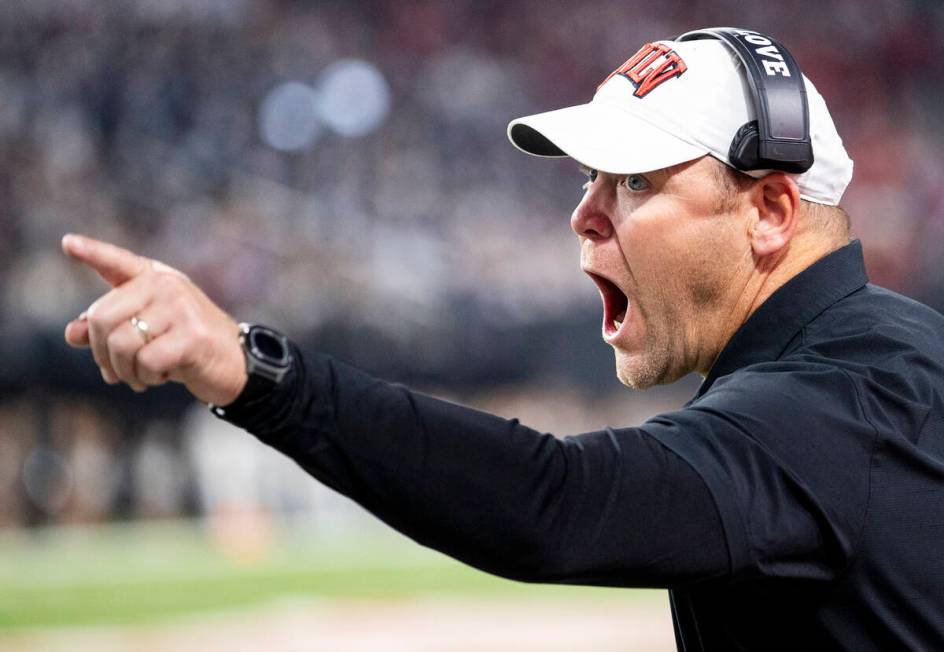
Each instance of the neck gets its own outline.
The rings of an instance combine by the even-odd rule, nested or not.
[[[768,298],[791,279],[823,257],[847,243],[830,241],[822,238],[795,237],[786,248],[775,254],[761,258],[752,256],[736,274],[731,284],[732,298],[727,305],[727,313],[718,321],[719,327],[714,336],[715,345],[706,360],[708,364],[701,364],[698,372],[705,376],[725,346],[734,334]]]

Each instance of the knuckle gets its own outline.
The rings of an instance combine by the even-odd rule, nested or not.
[[[138,374],[138,380],[146,386],[153,386],[162,384],[166,382],[162,373],[158,371],[141,369],[139,367]]]
[[[162,362],[158,371],[165,373],[171,371],[180,365],[180,357],[181,343],[178,339],[166,343],[161,353],[162,357]]]
[[[169,365],[167,371],[175,371],[190,366],[195,359],[195,352],[200,351],[191,337],[182,337],[174,343],[173,347],[169,350],[168,355],[172,361],[172,365]]]
[[[160,373],[154,368],[154,363],[148,359],[146,355],[142,355],[139,353],[135,360],[135,371],[137,379],[145,384],[153,384],[152,380]]]
[[[138,351],[135,359],[138,370],[142,373],[152,375],[160,372],[160,362],[153,347],[144,347]]]
[[[107,365],[108,363],[108,350],[107,343],[100,338],[93,338],[91,342],[91,347],[94,361],[100,366]]]
[[[174,359],[176,366],[181,366],[187,363],[192,356],[192,352],[199,349],[200,344],[192,332],[188,332],[179,336],[173,343],[169,350],[169,354]]]
[[[188,284],[185,278],[178,272],[169,268],[161,270],[154,270],[155,281],[161,293],[167,296],[175,298],[186,294],[188,289]]]
[[[110,353],[120,355],[128,353],[132,348],[129,340],[124,334],[121,329],[115,329],[107,336],[106,341],[107,348]]]
[[[185,278],[184,274],[178,270],[156,259],[151,259],[150,264],[151,268],[154,272],[167,274]]]
[[[213,344],[213,338],[212,333],[205,323],[198,320],[194,320],[191,332],[192,340],[195,348],[204,350]]]
[[[88,313],[89,322],[105,323],[110,317],[113,310],[113,303],[114,295],[112,291],[102,297],[90,306]]]
[[[164,270],[155,270],[154,273],[156,281],[164,290],[175,290],[179,284],[179,279],[174,275]]]
[[[89,331],[100,337],[108,334],[115,324],[115,320],[114,309],[109,302],[103,300],[93,305],[87,312],[87,318]]]
[[[180,315],[184,315],[188,312],[189,300],[185,293],[175,292],[170,295],[170,301],[172,306]]]
[[[91,332],[101,332],[104,322],[104,321],[101,309],[94,306],[87,311],[87,319],[88,327]]]
[[[111,366],[110,362],[107,357],[96,351],[93,351],[93,358],[97,366],[103,371],[110,370]]]

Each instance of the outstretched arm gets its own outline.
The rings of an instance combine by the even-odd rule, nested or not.
[[[435,399],[378,380],[325,356],[295,353],[295,367],[275,389],[243,392],[247,378],[235,321],[212,302],[183,273],[104,242],[68,235],[63,241],[64,252],[97,271],[113,288],[66,328],[66,339],[75,346],[90,346],[107,383],[124,382],[139,390],[171,380],[183,383],[199,400],[223,406],[222,415],[288,455],[319,480],[356,500],[391,525],[420,542],[489,572],[524,580],[635,586],[672,586],[719,576],[729,571],[728,554],[718,512],[702,479],[688,464],[641,428],[607,430],[559,439],[510,421]],[[131,324],[132,317],[148,323],[147,337]]]
[[[409,537],[481,569],[507,577],[529,581],[665,587],[725,575],[730,567],[718,512],[702,479],[689,465],[641,428],[609,429],[561,439],[535,431],[522,424],[437,399],[376,379],[332,358],[296,350],[294,370],[276,390],[254,398],[245,395],[223,411],[223,417],[288,455],[317,479],[352,498]]]

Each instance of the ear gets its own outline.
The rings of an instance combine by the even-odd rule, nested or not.
[[[756,212],[756,221],[751,225],[749,235],[753,252],[756,257],[762,258],[784,251],[794,235],[799,218],[800,199],[798,186],[790,176],[782,172],[774,172],[759,180],[751,190],[749,200]]]

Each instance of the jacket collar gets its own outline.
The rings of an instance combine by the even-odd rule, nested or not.
[[[825,256],[795,276],[772,294],[733,335],[713,365],[694,398],[700,398],[717,379],[749,365],[778,359],[800,330],[831,305],[866,285],[869,280],[865,270],[861,241],[855,240],[849,244]]]

